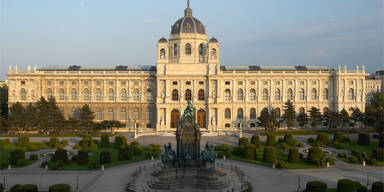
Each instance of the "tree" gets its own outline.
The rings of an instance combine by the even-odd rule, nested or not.
[[[382,94],[378,92],[373,95],[372,104],[375,108],[384,108],[384,94]]]
[[[0,116],[6,119],[8,118],[8,86],[4,86],[0,87]]]
[[[17,133],[21,133],[22,132],[25,125],[24,112],[24,107],[18,102],[17,102],[10,107],[10,113],[8,117],[9,128]]]
[[[126,126],[125,124],[120,122],[121,121],[111,120],[113,121],[106,120],[104,121],[103,121],[96,126],[96,129],[99,130],[106,130],[110,129],[111,131],[112,132],[113,132],[113,128],[121,128]]]
[[[330,111],[328,117],[329,115],[328,119],[328,123],[330,128],[337,128],[337,127],[340,123],[340,117],[339,119],[340,114],[338,112]]]
[[[48,127],[49,125],[49,130],[53,132],[62,132],[63,128],[65,124],[65,119],[63,114],[59,107],[58,107],[55,97],[50,97],[48,100],[47,107],[48,105],[49,119],[48,117],[49,122]]]
[[[48,134],[49,132],[49,114],[48,103],[43,96],[42,98],[41,96],[40,102],[39,100],[36,104],[37,112],[38,112],[37,119],[37,124],[40,131],[44,134]]]
[[[308,125],[309,119],[306,113],[301,113],[297,116],[297,120],[299,123],[299,125],[301,128],[306,127],[307,123]]]
[[[259,123],[258,121],[259,126],[264,127],[266,131],[268,130],[272,130],[279,125],[278,124],[276,117],[274,109],[273,111],[272,109],[270,113],[267,108],[264,108],[261,112],[259,119]]]
[[[0,132],[4,132],[4,133],[8,131],[9,130],[8,127],[8,123],[6,119],[4,117],[0,116]]]
[[[344,109],[340,112],[340,116],[339,117],[342,124],[342,127],[346,126],[344,125],[347,124],[349,123],[349,116],[348,112]]]
[[[93,121],[95,117],[94,113],[93,113],[89,107],[89,105],[85,104],[81,109],[79,115],[79,126],[81,130],[85,130],[88,133],[89,130],[93,130],[95,127],[95,125]]]
[[[65,127],[67,132],[69,131],[73,133],[74,133],[78,130],[78,126],[79,122],[77,119],[71,117],[70,116],[66,122],[65,120]]]
[[[25,109],[24,111],[25,127],[25,131],[34,131],[36,128],[37,110],[35,106],[30,103]]]
[[[295,108],[290,100],[288,100],[285,104],[284,108],[284,112],[283,119],[286,121],[288,129],[289,129],[294,126],[295,121],[296,117],[296,115]]]
[[[360,122],[360,126],[361,124],[361,123],[363,120],[363,114],[360,110],[359,108],[355,108],[357,109],[353,109],[352,118],[355,122],[356,125],[356,122]]]
[[[312,107],[309,112],[310,113],[310,117],[311,125],[313,128],[317,127],[321,122],[321,114],[318,108],[314,107]]]

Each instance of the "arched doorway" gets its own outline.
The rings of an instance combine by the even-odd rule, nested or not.
[[[179,110],[176,110],[176,109],[172,111],[171,114],[171,128],[177,128],[178,123],[180,119],[180,114]]]
[[[206,112],[204,110],[200,109],[197,113],[197,121],[201,129],[202,128],[206,128]]]

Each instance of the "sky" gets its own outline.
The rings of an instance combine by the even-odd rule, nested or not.
[[[384,68],[384,0],[219,0],[191,0],[193,15],[205,25],[209,39],[214,36],[220,43],[221,65],[322,65],[337,68],[338,65],[347,65],[349,69],[355,69],[357,65],[365,65],[366,70],[371,73],[378,68]],[[168,37],[172,26],[177,19],[183,17],[186,6],[186,0],[147,0],[143,1],[125,0],[0,0],[0,79],[6,79],[9,65],[18,65],[19,70],[26,70],[28,65],[40,67],[56,65],[64,66],[75,65],[100,66],[111,65],[156,65],[156,43],[162,37]]]

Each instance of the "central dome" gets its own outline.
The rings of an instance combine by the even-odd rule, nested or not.
[[[189,33],[206,34],[205,27],[200,21],[192,16],[192,9],[188,7],[188,8],[185,9],[185,16],[177,21],[175,23],[172,27],[171,34],[176,35],[174,34]]]

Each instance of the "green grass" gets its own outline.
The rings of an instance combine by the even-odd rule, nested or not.
[[[359,145],[358,146],[357,141],[349,141],[344,143],[345,148],[343,149],[350,150],[355,150],[359,152],[365,152],[369,158],[372,154],[373,149],[377,148],[378,146],[378,142],[372,140],[370,145]],[[341,160],[348,163],[351,163],[349,159],[347,158],[338,158]],[[379,167],[380,166],[384,166],[384,161],[377,161]]]
[[[145,157],[145,149],[143,154],[142,155],[134,156],[134,158],[130,160],[124,161],[119,161],[118,158],[118,149],[114,148],[112,143],[109,148],[99,148],[92,152],[93,153],[89,158],[89,162],[94,162],[99,160],[100,153],[103,151],[109,151],[111,155],[111,161],[113,161],[109,164],[105,164],[104,167],[106,168],[124,164],[132,163],[148,159],[148,158]],[[91,165],[80,165],[73,161],[71,161],[68,163],[70,164],[60,168],[59,170],[92,170],[90,166]]]
[[[285,152],[279,145],[277,148],[276,146],[277,159],[286,163],[287,167],[287,169],[309,169],[318,168],[317,166],[310,163],[306,161],[301,161],[298,163],[291,163],[287,162],[288,158],[288,152]],[[264,142],[261,142],[261,146],[257,149],[257,160],[251,160],[245,159],[242,157],[237,156],[233,155],[229,157],[229,159],[239,161],[255,164],[260,165],[272,167],[272,163],[269,163],[263,162],[263,156],[265,144]]]
[[[4,145],[0,145],[0,162],[7,160],[10,155],[10,152],[13,150],[17,149],[21,149],[27,152],[28,152],[32,151],[27,147],[19,147],[14,143],[9,143]],[[40,149],[49,149],[52,148],[48,146],[47,143],[41,142],[32,142],[30,143],[36,145],[40,146]]]

